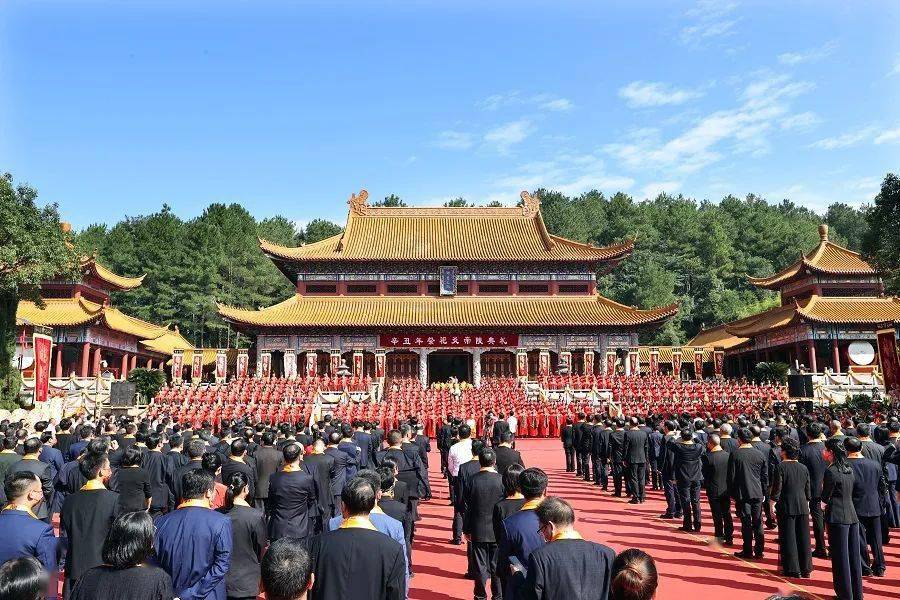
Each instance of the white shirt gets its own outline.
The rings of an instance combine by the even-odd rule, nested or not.
[[[448,457],[448,470],[453,477],[458,476],[460,465],[473,459],[472,448],[472,440],[469,438],[455,443],[449,450]]]
[[[511,433],[515,434],[517,431],[517,419],[514,415],[510,415],[507,419],[507,420],[509,427]]]

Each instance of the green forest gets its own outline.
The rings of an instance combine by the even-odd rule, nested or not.
[[[701,328],[749,315],[778,303],[775,294],[748,285],[747,276],[772,274],[818,244],[818,224],[828,223],[831,239],[856,251],[864,249],[876,205],[858,208],[836,202],[823,215],[784,199],[776,202],[751,194],[743,198],[730,195],[717,202],[663,194],[652,200],[638,201],[623,192],[608,196],[595,190],[573,198],[543,188],[538,191],[547,228],[554,234],[602,246],[631,238],[637,243],[633,255],[600,280],[600,292],[619,302],[644,308],[680,302],[679,316],[646,338],[644,343],[677,344],[686,342]],[[144,286],[113,298],[122,309],[138,317],[160,323],[175,322],[190,341],[203,346],[243,346],[249,343],[218,317],[215,301],[254,309],[281,301],[293,292],[287,280],[259,250],[257,236],[288,245],[313,242],[341,231],[340,225],[316,219],[298,231],[290,219],[279,216],[258,221],[239,204],[212,204],[200,215],[186,222],[165,205],[156,213],[129,218],[112,226],[92,225],[77,234],[77,244],[82,253],[96,252],[112,269],[127,275],[146,274]],[[884,181],[896,204],[897,178],[890,175]],[[377,205],[406,205],[405,201],[392,194]],[[447,204],[454,207],[472,205],[461,197]],[[895,236],[883,250],[899,247]],[[869,245],[886,242],[881,235]]]

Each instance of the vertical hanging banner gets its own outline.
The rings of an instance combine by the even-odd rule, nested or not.
[[[46,402],[49,397],[49,389],[50,367],[52,347],[52,338],[46,335],[34,333],[33,338],[34,362],[34,381],[35,385],[34,396],[34,402]]]
[[[171,378],[173,383],[182,383],[183,367],[184,351],[179,349],[173,350],[171,372]]]
[[[226,350],[222,349],[218,349],[216,354],[215,367],[215,377],[216,383],[224,383],[227,378],[227,357]]]
[[[247,373],[249,364],[249,357],[247,349],[240,349],[238,353],[236,361],[236,378],[241,379],[247,377]]]
[[[538,370],[540,376],[548,376],[550,373],[550,364],[551,366],[550,354],[548,350],[541,350],[539,354],[539,366]]]
[[[616,370],[617,356],[616,352],[612,350],[608,350],[606,354],[605,367],[604,374],[608,376],[616,376]]]
[[[284,377],[288,379],[295,379],[297,375],[297,360],[296,351],[293,349],[286,349],[283,354],[283,369]]]
[[[672,371],[674,379],[679,379],[680,377],[682,356],[682,352],[680,348],[674,348],[672,354]]]
[[[329,368],[329,372],[332,377],[336,376],[340,368],[341,362],[341,354],[339,350],[332,350],[330,354]]]
[[[356,350],[353,354],[353,367],[352,371],[353,375],[357,377],[361,377],[364,375],[363,368],[364,364],[363,359],[363,353]]]
[[[517,376],[521,378],[528,378],[528,359],[526,350],[522,349],[518,349],[516,355],[516,366]]]
[[[375,377],[380,379],[385,377],[386,363],[386,354],[384,350],[376,350],[375,357]]]
[[[629,350],[628,357],[630,369],[630,376],[634,377],[640,375],[639,356],[639,352],[638,348],[630,348]]]
[[[202,350],[195,349],[192,357],[191,378],[192,383],[200,382],[202,378],[203,354]]]
[[[651,347],[649,353],[649,374],[652,376],[657,376],[659,369],[659,347]]]
[[[260,358],[260,371],[261,377],[266,378],[270,377],[271,371],[271,353],[268,351],[262,351]]]
[[[886,392],[889,394],[900,394],[900,358],[898,355],[896,336],[894,329],[877,330],[877,338],[878,354]]]
[[[694,365],[695,379],[699,380],[703,379],[703,347],[694,347]]]
[[[317,377],[318,371],[318,357],[317,352],[311,351],[306,353],[306,357],[305,376],[308,378],[313,378]]]
[[[572,356],[570,351],[566,350],[559,353],[559,367],[565,364],[566,370],[565,374],[572,374]],[[561,373],[563,369],[559,369]]]
[[[583,368],[584,374],[589,376],[594,374],[594,350],[584,350]]]
[[[714,370],[715,377],[719,379],[723,378],[724,362],[724,357],[725,355],[724,350],[714,350],[713,354]]]

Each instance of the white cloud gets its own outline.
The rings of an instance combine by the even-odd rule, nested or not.
[[[472,134],[465,132],[450,130],[446,130],[438,133],[437,138],[433,141],[433,145],[439,148],[450,150],[465,150],[471,148],[474,144],[474,140]]]
[[[813,112],[808,111],[786,117],[779,122],[782,129],[791,130],[802,130],[811,128],[818,124],[822,123],[822,119]]]
[[[519,91],[514,90],[508,92],[500,93],[491,95],[478,102],[477,105],[480,109],[492,111],[510,105],[521,104],[523,101]]]
[[[500,191],[490,196],[487,201],[497,199],[507,202],[509,198],[516,197],[519,191],[543,188],[554,190],[567,195],[577,195],[593,189],[612,192],[630,189],[634,184],[634,180],[629,177],[607,173],[602,159],[594,154],[561,154],[554,158],[544,161],[535,161],[521,165],[515,172],[495,179],[493,183]]]
[[[738,5],[737,2],[726,0],[699,0],[694,7],[685,13],[690,23],[679,31],[679,39],[684,45],[699,46],[712,39],[729,36],[735,33],[735,25],[740,21],[733,14]]]
[[[737,108],[717,111],[695,119],[688,128],[669,140],[663,139],[659,130],[646,128],[631,132],[626,141],[605,145],[604,150],[630,168],[636,170],[657,169],[676,177],[699,170],[722,159],[724,152],[764,154],[770,150],[767,135],[779,121],[790,117],[790,100],[812,89],[812,83],[793,81],[789,77],[772,75],[750,82],[740,94],[742,102]]]
[[[677,181],[663,181],[659,182],[654,182],[644,185],[641,189],[642,198],[655,199],[660,193],[667,193],[671,194],[677,192],[681,187],[681,182]]]
[[[826,150],[831,150],[849,147],[871,139],[877,133],[877,129],[874,125],[870,125],[855,131],[850,131],[837,136],[820,139],[812,144],[811,147]]]
[[[532,129],[532,125],[530,121],[526,119],[522,119],[516,121],[508,122],[493,129],[484,134],[483,139],[484,143],[498,152],[502,154],[506,154],[510,151],[511,147],[524,141],[531,133]]]
[[[790,66],[794,66],[805,63],[813,63],[828,57],[837,49],[838,43],[832,40],[820,47],[798,52],[793,52],[783,53],[778,56],[778,60],[782,64]]]
[[[572,102],[565,98],[556,98],[540,103],[539,107],[546,110],[557,112],[562,112],[571,110],[574,106]]]
[[[702,96],[702,92],[677,88],[660,82],[634,81],[619,89],[618,95],[626,101],[631,107],[650,107],[668,105],[677,105]]]
[[[875,144],[891,143],[895,143],[900,142],[900,128],[893,128],[895,129],[885,130],[874,139]]]
[[[898,55],[895,59],[895,61],[892,69],[888,74],[888,76],[896,75],[900,75],[900,55]]]

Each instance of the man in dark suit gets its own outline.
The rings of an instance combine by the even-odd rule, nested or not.
[[[305,540],[313,535],[317,517],[321,517],[319,509],[319,493],[316,468],[301,462],[302,449],[298,443],[289,443],[283,450],[284,468],[271,477],[269,485],[269,498],[272,514],[269,526],[269,538],[275,540],[284,537],[293,537]]]
[[[700,496],[700,488],[703,480],[701,459],[705,450],[704,446],[694,439],[693,432],[689,427],[682,430],[680,434],[680,440],[671,445],[672,467],[675,483],[683,510],[683,523],[680,529],[684,531],[699,531],[701,527]]]
[[[325,442],[320,438],[313,443],[311,453],[304,456],[303,463],[315,469],[319,489],[326,492],[319,495],[319,503],[320,513],[316,531],[320,531],[324,525],[324,521],[334,516],[335,510],[332,489],[337,474],[336,459],[331,455],[325,452]]]
[[[352,428],[346,424],[341,426],[340,435],[341,433],[341,439],[337,446],[338,449],[348,455],[347,468],[347,479],[350,480],[355,476],[360,467],[360,459],[362,452],[358,445],[352,439]]]
[[[496,446],[500,444],[502,436],[505,433],[510,432],[510,428],[505,413],[500,412],[498,420],[494,422],[491,433],[491,442],[492,446]]]
[[[334,459],[334,476],[331,480],[330,485],[330,492],[332,496],[332,505],[333,507],[332,516],[338,516],[340,509],[340,497],[346,482],[350,480],[347,475],[350,458],[346,453],[338,449],[338,445],[340,441],[340,434],[334,431],[328,440],[324,452]]]
[[[174,509],[177,503],[171,493],[169,484],[171,479],[169,468],[169,461],[159,448],[161,441],[159,434],[151,433],[145,439],[145,450],[142,457],[141,466],[150,474],[150,487],[152,495],[149,512],[154,517]]]
[[[406,424],[401,426],[400,430],[402,438],[401,447],[411,462],[419,461],[424,475],[424,481],[420,482],[420,493],[419,498],[428,500],[431,496],[430,485],[427,474],[427,453],[423,459],[422,451],[422,447],[414,442],[415,436],[414,426]],[[413,514],[415,520],[419,521],[417,507],[414,507]]]
[[[24,442],[22,459],[12,464],[9,469],[9,474],[24,471],[33,473],[40,478],[45,501],[33,507],[34,514],[40,519],[46,522],[50,521],[50,510],[54,488],[54,484],[50,466],[40,461],[39,457],[42,447],[41,439],[34,437],[29,437]]]
[[[389,458],[395,462],[398,471],[397,478],[407,485],[408,501],[408,506],[414,522],[418,520],[418,503],[420,498],[427,497],[430,493],[426,471],[420,460],[416,449],[407,450],[403,448],[403,436],[400,431],[393,430],[388,433],[387,440],[389,447],[375,456],[379,466],[385,458]],[[411,536],[415,539],[415,524]],[[412,571],[412,564],[408,566]]]
[[[267,517],[272,516],[269,504],[269,485],[271,476],[279,470],[283,459],[282,453],[274,447],[275,436],[273,432],[267,430],[261,437],[261,444],[257,449],[255,454],[256,484],[255,507],[264,511]]]
[[[187,448],[188,462],[175,471],[171,477],[171,491],[176,504],[180,503],[183,497],[182,483],[184,475],[188,472],[202,468],[202,458],[206,450],[207,445],[205,441],[196,437],[188,443]]]
[[[249,490],[248,497],[248,501],[252,502],[255,496],[258,483],[256,469],[249,463],[254,461],[248,460],[247,453],[247,443],[245,439],[241,438],[236,438],[230,443],[228,460],[223,463],[221,474],[222,482],[227,484],[233,474],[238,472],[242,473],[247,477]]]
[[[558,599],[573,600],[608,599],[612,578],[612,565],[616,553],[607,546],[586,540],[574,529],[575,519],[574,510],[566,501],[556,497],[547,497],[536,509],[540,530],[548,543],[530,553],[526,576],[517,568],[514,577],[514,585],[518,585],[523,598],[530,600],[553,600]]]
[[[585,481],[592,481],[592,476],[590,466],[590,459],[592,439],[591,433],[592,429],[590,424],[588,423],[584,414],[579,414],[579,422],[576,426],[576,448],[578,467],[581,475]]]
[[[366,432],[362,420],[356,420],[352,423],[355,430],[352,436],[352,441],[360,448],[359,465],[359,469],[365,469],[374,468],[374,450],[372,446],[372,438],[370,433]]]
[[[474,599],[479,600],[486,599],[486,584],[490,582],[492,598],[502,595],[497,569],[497,542],[493,525],[493,513],[495,505],[505,497],[501,476],[496,471],[496,456],[492,448],[485,448],[479,456],[480,471],[473,476],[467,491],[463,531],[467,541],[471,542],[475,577],[474,590]]]
[[[441,473],[447,473],[447,462],[452,434],[452,417],[448,414],[444,419],[442,424],[438,430],[437,435],[437,445],[441,459]]]
[[[592,419],[593,423],[591,430],[591,459],[592,473],[594,485],[602,487],[605,490],[608,484],[608,477],[606,463],[606,457],[608,437],[608,433],[602,422],[602,418],[599,414],[595,414]]]
[[[703,479],[714,527],[714,535],[722,544],[729,545],[733,544],[733,522],[731,512],[731,500],[728,487],[728,475],[729,453],[721,448],[719,434],[710,432],[707,436],[707,453],[702,457],[703,463]]]
[[[560,436],[564,451],[566,467],[566,472],[576,472],[575,449],[575,434],[571,419],[567,417],[565,424],[561,429]]]
[[[623,454],[628,473],[629,486],[632,497],[629,503],[634,504],[643,503],[645,499],[646,477],[646,466],[649,454],[649,437],[646,431],[639,428],[637,417],[632,417],[630,421],[631,427],[624,434]]]
[[[864,575],[872,574],[878,577],[883,576],[886,568],[882,544],[881,517],[881,499],[883,495],[884,482],[881,466],[876,462],[864,457],[862,453],[862,443],[857,437],[845,437],[844,442],[848,455],[848,461],[854,473],[853,502],[860,525],[860,549]],[[871,549],[872,554],[871,559],[867,547]]]
[[[824,438],[820,423],[812,422],[806,426],[805,431],[808,441],[800,447],[799,462],[807,468],[810,476],[810,514],[812,522],[815,545],[813,556],[819,558],[828,558],[824,530],[824,516],[822,504],[822,491],[824,474],[828,466],[823,455],[825,448]]]
[[[509,430],[501,434],[498,445],[495,446],[494,451],[496,455],[496,471],[502,476],[510,465],[517,464],[524,467],[524,462],[520,453],[516,450],[512,448],[513,435]]]
[[[736,510],[740,518],[743,547],[742,551],[735,555],[741,558],[762,558],[764,551],[764,537],[762,519],[762,504],[764,496],[764,489],[768,486],[766,460],[751,444],[752,434],[749,428],[745,427],[738,430],[739,447],[730,455],[728,474],[729,490],[736,504]]]
[[[510,576],[510,566],[515,560],[523,565],[527,564],[531,553],[546,543],[540,531],[540,525],[535,510],[544,499],[548,483],[548,477],[540,468],[528,468],[519,475],[518,486],[525,499],[523,506],[516,512],[504,519],[498,529],[498,562],[497,569],[503,584],[503,597],[507,600],[519,600],[521,596],[518,589],[513,584]]]
[[[360,477],[349,482],[342,492],[341,498],[343,521],[338,529],[316,537],[311,543],[312,569],[315,575],[311,597],[321,600],[345,600],[353,598],[377,598],[385,600],[403,600],[406,595],[406,563],[402,545],[376,530],[368,515],[376,507],[376,493],[371,484]]]
[[[766,458],[767,466],[768,481],[771,482],[771,471],[769,461],[771,450],[771,444],[761,439],[762,429],[757,425],[751,425],[750,428],[753,437],[750,444]],[[766,529],[773,529],[776,527],[774,518],[772,514],[769,493],[769,487],[764,490],[763,510]]]
[[[625,435],[623,419],[619,418],[614,421],[614,430],[610,433],[609,444],[609,458],[613,480],[614,488],[614,497],[622,497],[622,486],[625,475],[624,452],[624,439]]]
[[[429,466],[429,456],[431,449],[431,445],[430,438],[424,433],[424,426],[420,423],[418,423],[415,428],[411,442],[418,447],[420,459],[427,473]]]
[[[471,443],[472,458],[458,466],[458,474],[454,479],[454,509],[454,528],[456,524],[456,515],[459,514],[460,532],[462,532],[466,510],[466,501],[472,478],[480,471],[479,455],[486,447],[484,441],[480,439],[473,439]],[[471,544],[467,543],[467,578],[473,577],[473,558]]]
[[[0,555],[0,564],[19,557],[30,556],[39,560],[51,577],[51,588],[49,598],[56,598],[57,593],[54,580],[57,569],[57,540],[52,526],[38,519],[32,510],[44,501],[42,483],[39,477],[31,471],[13,472],[6,477],[4,488],[8,503],[0,514]]]
[[[662,484],[660,474],[661,457],[664,440],[664,436],[658,427],[654,427],[649,434],[649,461],[650,479],[653,490],[657,490],[662,489]]]
[[[798,461],[799,455],[799,444],[790,437],[783,437],[781,441],[781,461],[776,465],[771,491],[771,497],[775,504],[778,522],[780,566],[783,574],[789,577],[808,577],[812,570],[809,520],[810,480],[808,469]]]

